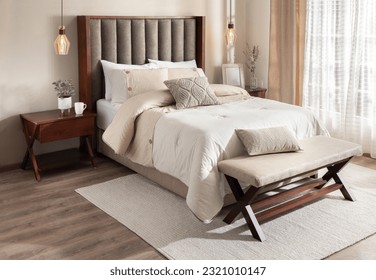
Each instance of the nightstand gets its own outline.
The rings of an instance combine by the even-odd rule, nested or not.
[[[245,89],[250,95],[256,97],[265,98],[266,93],[267,89],[265,88],[258,88],[260,87],[252,89],[251,90],[250,86],[246,86]]]
[[[95,113],[86,112],[82,115],[76,116],[74,112],[71,111],[69,115],[65,116],[61,116],[60,110],[50,110],[52,111],[47,111],[23,114],[20,115],[23,127],[23,130],[27,144],[27,149],[21,167],[25,169],[30,157],[33,166],[35,178],[39,181],[41,178],[39,173],[40,169],[39,169],[36,157],[33,150],[34,141],[37,140],[41,143],[43,143],[77,137],[81,137],[85,138],[87,148],[92,166],[96,167],[94,160],[94,155],[92,150],[90,137],[94,135]]]

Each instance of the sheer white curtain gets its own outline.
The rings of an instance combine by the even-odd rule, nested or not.
[[[376,0],[307,0],[306,39],[304,65],[303,94],[303,106],[314,111],[319,118],[328,129],[332,136],[362,144],[364,153],[370,153],[372,157],[376,157]]]

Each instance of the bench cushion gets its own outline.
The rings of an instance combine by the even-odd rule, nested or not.
[[[362,155],[362,149],[360,145],[350,142],[325,136],[314,136],[314,137],[298,141],[303,151],[288,153],[271,154],[256,156],[243,156],[225,160],[218,163],[218,167],[221,172],[237,179],[241,182],[257,187],[265,186],[269,184],[277,182],[319,169],[353,156]]]

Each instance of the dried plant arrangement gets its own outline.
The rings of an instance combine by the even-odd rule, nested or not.
[[[247,42],[246,46],[246,50],[243,51],[244,56],[245,54],[246,61],[246,65],[247,67],[250,71],[252,76],[254,76],[256,67],[256,62],[259,56],[259,47],[258,45],[253,46],[252,50]]]

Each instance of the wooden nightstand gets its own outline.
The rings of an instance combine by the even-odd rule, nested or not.
[[[246,86],[245,89],[250,95],[256,97],[265,98],[266,93],[267,89],[265,88],[257,88],[251,89],[250,86]]]
[[[94,155],[92,150],[90,136],[94,135],[95,119],[96,113],[86,112],[83,115],[77,116],[72,112],[67,116],[61,116],[60,110],[53,110],[51,111],[47,111],[23,114],[20,115],[27,144],[27,149],[21,167],[25,169],[30,156],[32,163],[35,177],[39,182],[40,177],[38,164],[33,149],[34,140],[37,140],[41,143],[43,143],[77,137],[81,137],[85,138],[88,153],[93,167],[96,167],[94,160]]]

